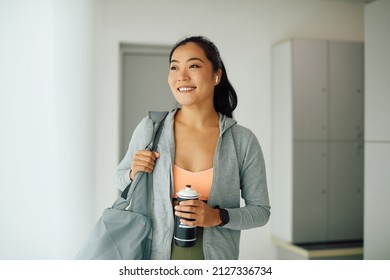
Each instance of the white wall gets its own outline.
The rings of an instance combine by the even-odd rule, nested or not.
[[[386,0],[378,0],[366,6],[365,11],[365,93],[365,189],[365,212],[364,216],[365,220],[364,231],[364,259],[390,259],[390,230],[388,214],[390,210],[389,197],[390,199],[390,175],[389,171],[390,163],[390,82],[389,78],[390,68],[390,35],[389,31],[390,23],[390,1]]]
[[[102,210],[113,202],[116,195],[115,171],[120,155],[119,106],[119,42],[140,43],[172,44],[185,35],[203,34],[211,38],[219,46],[231,79],[239,95],[239,107],[235,116],[240,123],[249,127],[256,133],[263,147],[269,175],[273,167],[270,159],[271,147],[271,47],[274,42],[290,37],[310,37],[343,40],[363,40],[363,5],[318,0],[229,0],[169,1],[95,0],[0,0],[0,222],[0,259],[61,259],[72,258]],[[274,259],[269,225],[263,228],[243,232],[241,259]],[[272,199],[272,181],[269,185]],[[94,40],[95,29],[98,35]]]
[[[179,0],[159,1],[99,0],[97,22],[96,61],[96,103],[95,134],[96,144],[95,149],[96,195],[96,218],[104,207],[112,203],[116,196],[116,167],[119,161],[120,150],[119,111],[120,93],[119,42],[134,43],[165,44],[171,45],[185,36],[202,34],[214,41],[219,48],[230,78],[238,93],[239,103],[235,116],[240,123],[252,129],[259,139],[265,155],[271,200],[272,205],[272,183],[270,179],[272,165],[270,161],[272,145],[271,138],[271,48],[275,42],[293,37],[321,38],[339,40],[363,41],[363,4],[353,4],[344,2],[312,0],[242,0],[238,1],[214,0],[183,1]],[[270,222],[266,227],[243,232],[241,246],[241,259],[271,259],[275,257],[274,248],[271,242]]]
[[[93,0],[37,0],[5,1],[1,0],[0,5],[0,174],[0,259],[62,259],[73,258],[86,231],[89,231],[93,223],[93,161],[94,157],[93,124],[93,55],[94,5]]]

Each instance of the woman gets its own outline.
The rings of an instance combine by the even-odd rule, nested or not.
[[[168,82],[174,96],[181,107],[173,110],[167,116],[158,147],[158,152],[151,152],[143,150],[148,143],[144,143],[150,136],[145,135],[150,120],[146,118],[137,126],[130,142],[128,151],[118,168],[118,178],[123,190],[133,179],[137,172],[153,172],[153,234],[152,259],[239,259],[240,230],[263,226],[269,221],[270,209],[263,155],[257,139],[250,130],[237,124],[232,115],[237,103],[237,96],[228,79],[225,68],[215,45],[204,37],[189,37],[174,46],[169,56],[170,68]],[[199,227],[198,238],[194,247],[185,248],[177,247],[173,241],[174,223],[174,215],[180,217],[185,224]],[[200,194],[200,200],[182,201],[178,206],[175,202],[176,193],[187,185],[191,184]],[[245,207],[240,207],[240,197],[245,200]]]

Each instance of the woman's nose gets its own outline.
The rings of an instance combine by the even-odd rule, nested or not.
[[[190,79],[188,74],[187,71],[183,70],[185,71],[180,71],[178,74],[178,78],[176,79],[180,82],[184,81],[188,81]]]

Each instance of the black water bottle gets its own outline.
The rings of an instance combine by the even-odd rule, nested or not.
[[[185,247],[190,247],[194,246],[197,238],[196,226],[190,226],[180,223],[181,217],[175,216],[175,223],[174,238],[176,246]],[[197,200],[199,195],[197,191],[191,189],[191,185],[186,185],[186,188],[181,190],[177,193],[179,202],[186,200]]]

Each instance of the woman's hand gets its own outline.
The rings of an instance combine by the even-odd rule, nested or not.
[[[135,175],[139,172],[145,172],[149,173],[153,171],[156,159],[160,157],[160,155],[158,152],[154,152],[145,150],[138,150],[134,156],[133,157],[129,176],[131,180],[134,180]]]
[[[219,209],[212,208],[204,202],[200,200],[187,200],[185,201],[181,201],[180,204],[175,206],[175,215],[184,219],[180,219],[181,223],[192,226],[209,227],[218,226],[221,222],[219,213]],[[185,219],[195,219],[193,221],[189,221]]]

